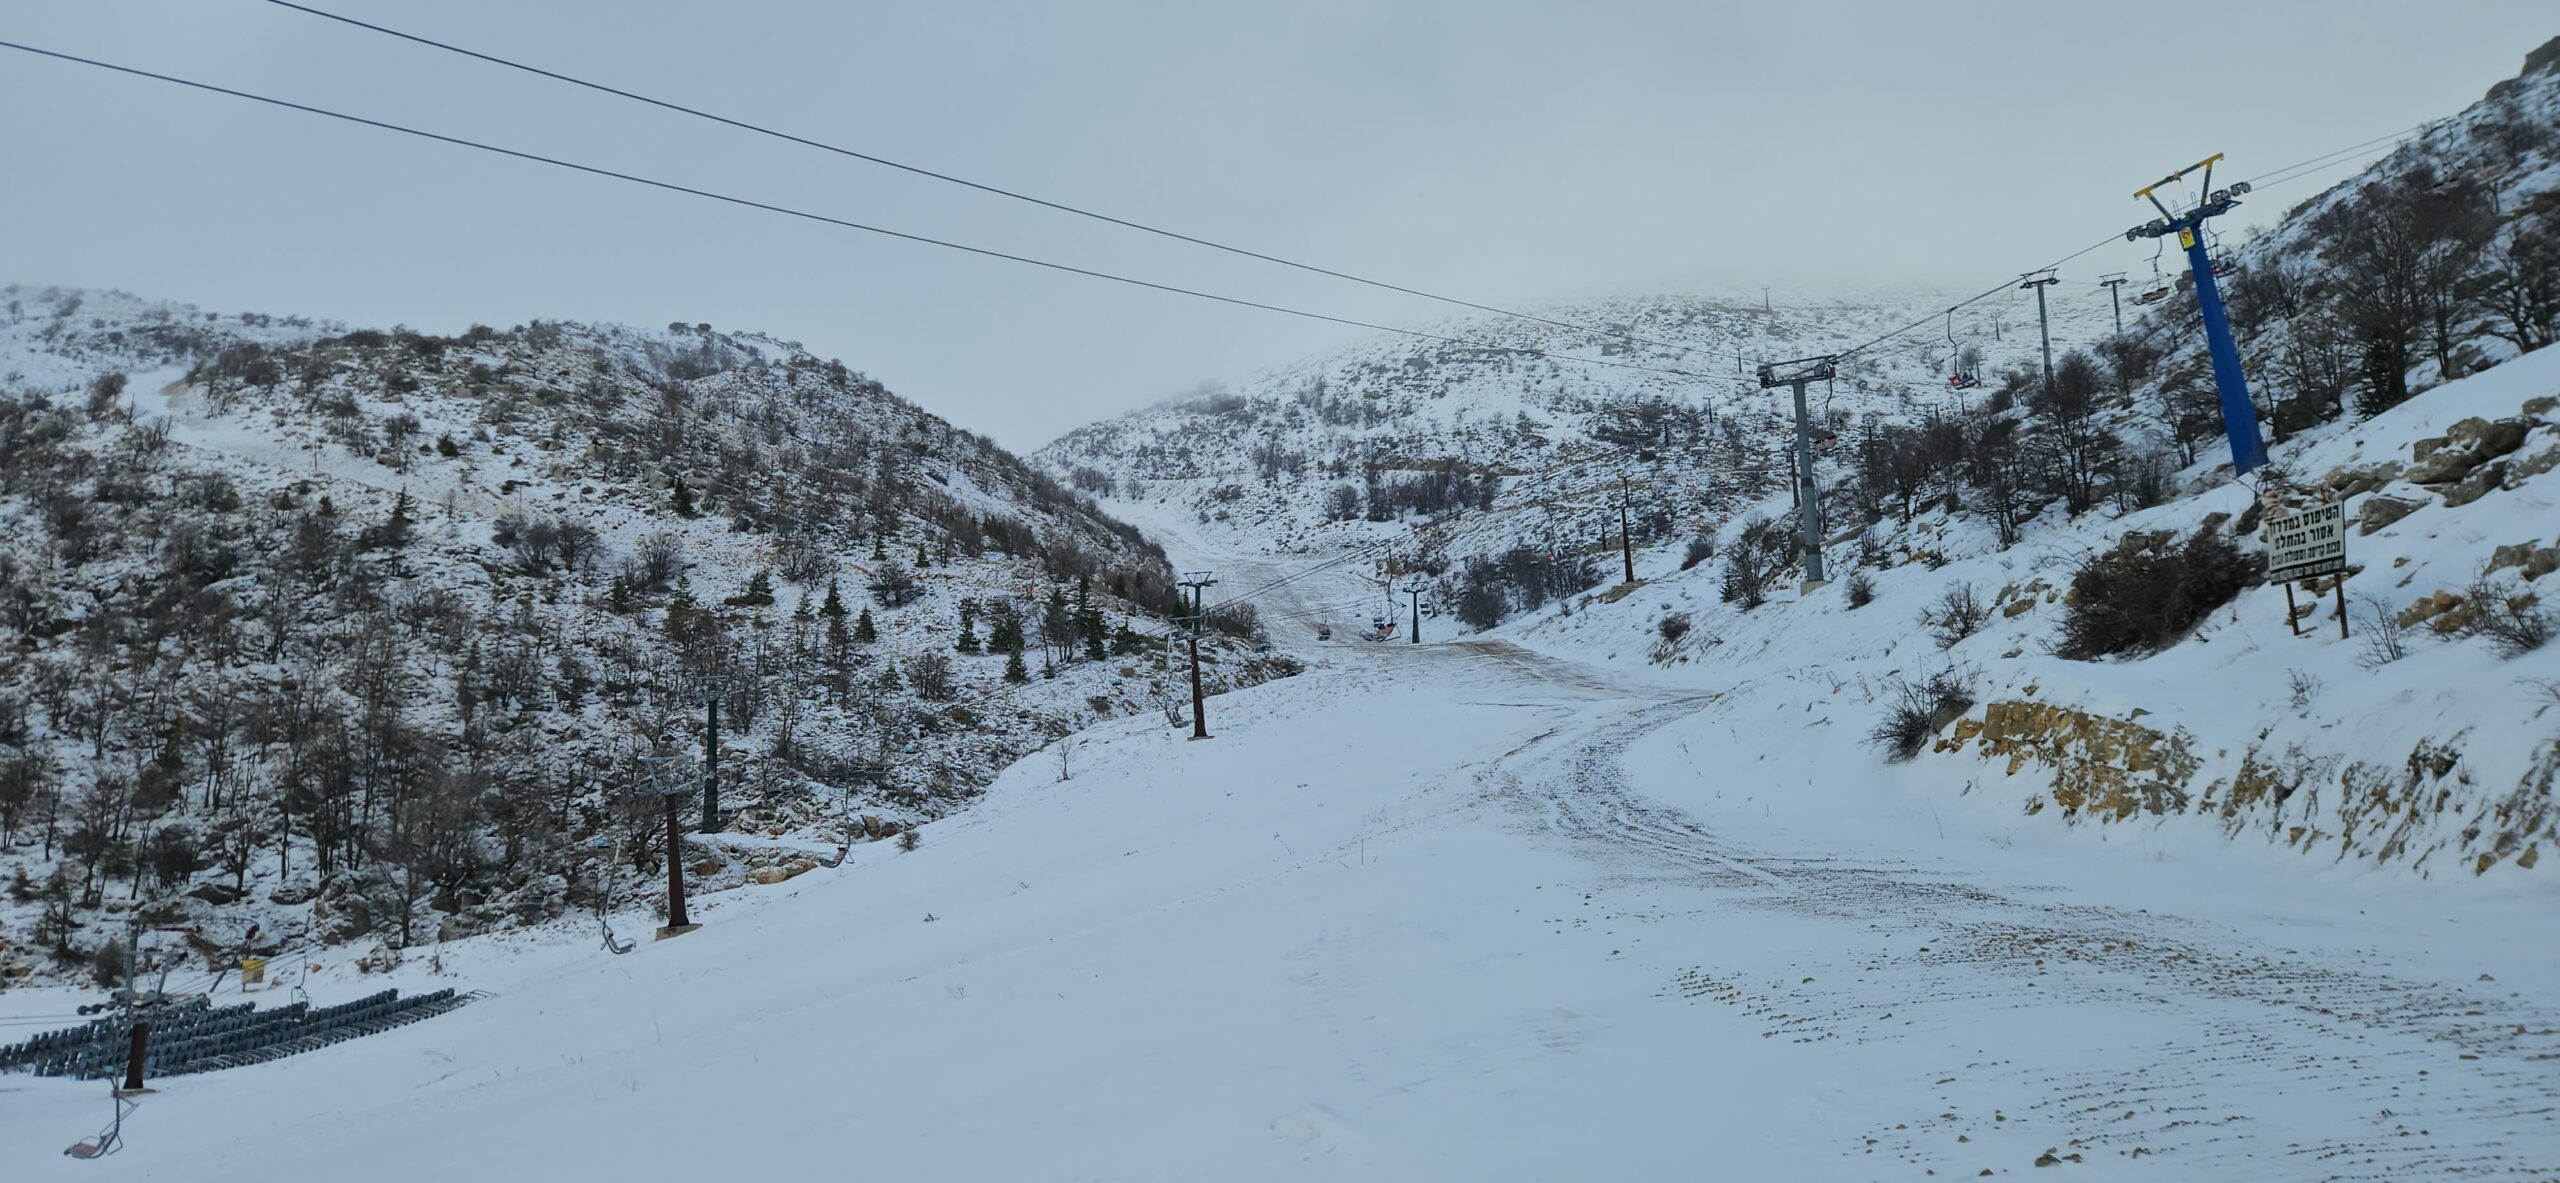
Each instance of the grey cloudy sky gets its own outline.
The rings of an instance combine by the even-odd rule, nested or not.
[[[2247,176],[2459,110],[2560,27],[2548,1],[2414,4],[2401,0],[2212,4],[1579,2],[816,3],[805,0],[312,0],[318,6],[945,171],[1267,251],[1492,302],[1677,290],[1819,293],[1914,282],[1973,289],[2141,220],[2131,189],[2211,150]],[[128,289],[220,309],[303,313],[445,331],[545,317],[764,329],[868,371],[923,405],[1025,451],[1082,421],[1343,343],[1354,331],[1045,273],[619,184],[18,55],[0,56],[0,279]],[[853,219],[1355,317],[1420,325],[1447,309],[1200,251],[690,120],[246,0],[5,0],[0,36]],[[2261,220],[2343,172],[2329,172],[2257,203]],[[2141,265],[2131,247],[2091,257],[2089,272]]]

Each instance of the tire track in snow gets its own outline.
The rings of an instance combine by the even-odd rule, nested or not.
[[[1615,873],[1602,887],[1677,884],[1726,895],[1720,905],[1774,911],[1841,926],[1866,945],[1778,965],[1680,968],[1662,993],[1671,999],[1716,1001],[1759,1019],[1772,1040],[2007,1046],[1996,1056],[1952,1062],[1931,1077],[1945,1107],[1880,1124],[1847,1149],[1965,1178],[2050,1153],[2056,1162],[2165,1157],[2186,1177],[2331,1180],[2560,1179],[2560,1012],[2484,983],[2427,982],[2255,950],[2249,938],[2214,922],[2106,906],[2030,899],[1897,866],[1762,856],[1722,840],[1685,812],[1648,799],[1630,782],[1621,758],[1645,734],[1712,706],[1717,697],[1620,686],[1585,669],[1497,642],[1456,646],[1518,675],[1589,698],[1573,718],[1475,770],[1485,790]],[[1999,1039],[2003,1025],[2062,1033],[2051,1048]]]

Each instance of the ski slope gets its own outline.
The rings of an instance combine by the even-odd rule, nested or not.
[[[582,934],[475,938],[411,960],[387,981],[484,989],[495,996],[438,1019],[265,1066],[168,1080],[125,1123],[129,1149],[98,1163],[56,1156],[107,1118],[104,1085],[0,1077],[0,1155],[12,1180],[342,1178],[662,1179],[846,1172],[886,1179],[1887,1179],[2030,1173],[2039,1155],[2132,1179],[2540,1178],[2560,1165],[2551,948],[2547,896],[2448,885],[2234,860],[2106,859],[1991,802],[1951,803],[1932,828],[1868,777],[1807,778],[1752,757],[1772,746],[1730,731],[1712,691],[1480,642],[1330,648],[1316,672],[1213,700],[1211,742],[1187,743],[1156,720],[1121,720],[1079,736],[1063,783],[1048,751],[1009,769],[977,810],[927,826],[919,850],[865,845],[841,868],[715,899],[700,932],[613,958]],[[382,985],[337,964],[312,975],[319,1002]],[[0,1017],[64,1008],[55,992],[11,991]]]

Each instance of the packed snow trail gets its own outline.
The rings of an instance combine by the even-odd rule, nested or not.
[[[1779,815],[1778,772],[1724,728],[1742,687],[1708,689],[1598,672],[1497,642],[1326,648],[1326,668],[1214,701],[1215,741],[1188,744],[1156,719],[1127,719],[1080,736],[1063,783],[1048,752],[1013,767],[974,811],[929,827],[917,852],[867,844],[843,868],[705,901],[701,932],[610,958],[582,932],[447,945],[440,979],[413,957],[401,974],[496,995],[454,1015],[270,1065],[170,1080],[126,1122],[129,1150],[97,1164],[57,1156],[106,1116],[96,1086],[0,1077],[0,1157],[14,1178],[456,1178],[683,1178],[847,1169],[885,1178],[1236,1179],[1948,1178],[2032,1171],[2038,1158],[2157,1179],[2549,1178],[2560,1158],[2549,953],[2438,920],[2443,888],[2389,879],[2304,886],[2277,869],[2126,866],[1957,838],[1926,854],[1853,823],[1868,788],[1845,781]],[[338,965],[314,978],[317,1000],[377,987]],[[2516,920],[2484,902],[2467,918]]]
[[[2046,1139],[2060,1158],[2170,1156],[2185,1177],[2401,1180],[2429,1175],[2547,1179],[2560,1171],[2560,1019],[2546,992],[2524,995],[2487,975],[2462,984],[2364,970],[2358,957],[2277,956],[2227,924],[2078,899],[2064,883],[2000,890],[1904,864],[1746,852],[1642,791],[1625,755],[1644,736],[1710,708],[1716,694],[1665,699],[1636,690],[1600,724],[1541,735],[1484,775],[1524,812],[1613,872],[1588,898],[1616,923],[1679,929],[1684,901],[1728,935],[1738,912],[1777,919],[1736,958],[1732,939],[1699,933],[1718,954],[1676,971],[1669,986],[1683,997],[1715,1000],[1763,1020],[1771,1040],[1895,1047],[1891,1060],[1923,1052],[1945,1070],[1927,1083],[1944,1091],[1920,1111],[1873,1121],[1860,1150],[1943,1171],[1967,1162],[1967,1148]],[[1592,673],[1497,642],[1469,646],[1552,685],[1590,690]]]

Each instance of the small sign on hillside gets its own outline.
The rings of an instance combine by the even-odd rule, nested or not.
[[[2271,582],[2286,583],[2339,573],[2345,569],[2345,539],[2343,503],[2332,502],[2294,514],[2268,518],[2265,528],[2268,549],[2266,578]]]

